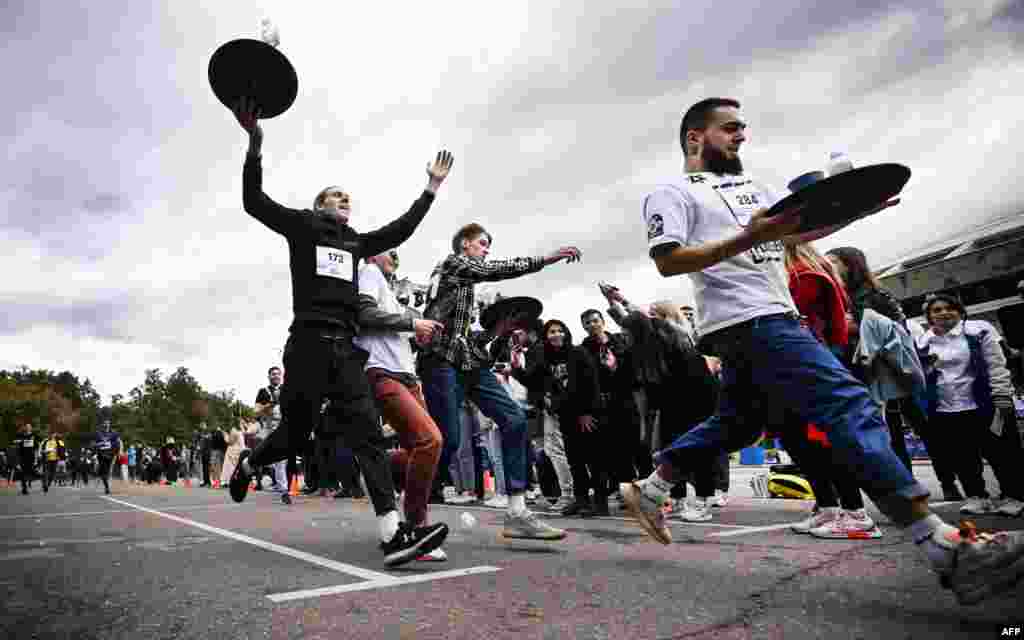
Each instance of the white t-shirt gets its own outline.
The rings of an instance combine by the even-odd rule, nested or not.
[[[739,233],[758,209],[771,207],[784,195],[745,175],[719,175],[708,172],[685,173],[673,182],[658,187],[644,199],[643,216],[647,231],[649,249],[672,243],[693,246],[724,239]],[[699,334],[704,335],[760,316],[797,311],[788,287],[788,277],[784,264],[784,249],[781,242],[771,242],[759,246],[701,271],[690,274],[695,290]]]
[[[370,353],[365,369],[378,368],[395,373],[415,374],[414,356],[408,340],[415,335],[411,332],[392,332],[365,330],[354,339],[354,343]],[[359,294],[372,296],[377,302],[380,309],[388,313],[404,313],[405,309],[398,302],[383,273],[376,264],[363,264],[359,270]]]

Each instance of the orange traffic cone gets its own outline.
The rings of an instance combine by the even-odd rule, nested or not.
[[[484,485],[485,493],[492,494],[495,492],[494,479],[490,471],[484,471]]]
[[[186,477],[183,480],[184,487],[189,488],[191,488],[191,485],[190,478]]]
[[[297,474],[292,476],[292,479],[289,491],[289,495],[293,496],[297,496],[300,494],[299,479]]]
[[[214,478],[212,482],[213,482],[213,488],[218,489],[220,488],[220,483],[219,479]]]

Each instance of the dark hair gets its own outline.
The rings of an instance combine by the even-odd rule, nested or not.
[[[603,322],[604,319],[603,314],[599,310],[591,308],[586,310],[581,313],[580,317],[581,323],[585,322],[587,318],[591,316],[596,314]]]
[[[686,135],[689,130],[705,130],[710,123],[711,116],[714,110],[723,107],[740,108],[740,102],[734,99],[717,97],[704,99],[691,106],[683,116],[680,127],[679,138],[684,155],[687,155]]]
[[[493,239],[490,233],[481,225],[477,223],[470,223],[460,228],[453,237],[452,242],[452,249],[454,253],[458,254],[462,252],[461,244],[463,240],[470,240],[474,239],[482,234],[487,236],[489,243],[493,243]]]
[[[275,365],[268,368],[267,373],[268,377],[273,371],[278,370],[276,371],[281,371],[280,367]]]
[[[931,325],[930,313],[930,309],[933,304],[937,302],[945,302],[951,307],[957,310],[964,319],[968,316],[965,307],[959,298],[952,294],[946,293],[936,293],[927,295],[923,310],[926,321]]]
[[[866,257],[862,251],[854,247],[837,247],[826,252],[826,256],[833,256],[840,260],[846,268],[845,281],[847,290],[852,294],[864,287],[874,290],[881,290],[881,285],[868,266]]]
[[[542,342],[546,343],[546,339],[548,331],[551,326],[557,325],[561,327],[565,335],[564,347],[569,347],[573,344],[571,331],[565,323],[557,319],[550,319],[544,323],[540,338]]]

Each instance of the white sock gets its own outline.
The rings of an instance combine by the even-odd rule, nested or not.
[[[522,515],[526,510],[525,495],[521,493],[509,496],[509,503],[508,512],[513,515]]]
[[[388,542],[394,537],[398,530],[399,520],[399,516],[397,510],[392,510],[378,517],[380,536],[382,542]]]
[[[939,570],[952,568],[952,562],[959,537],[958,529],[944,522],[937,516],[933,514],[925,518],[912,523],[909,528],[911,536],[918,548],[926,557],[935,569]]]

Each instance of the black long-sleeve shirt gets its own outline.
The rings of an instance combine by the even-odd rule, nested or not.
[[[429,209],[435,195],[425,190],[404,215],[375,231],[360,233],[340,222],[332,215],[310,210],[291,209],[278,204],[263,192],[261,163],[258,157],[247,156],[243,172],[243,202],[245,211],[269,228],[285,237],[289,246],[294,318],[292,328],[307,326],[331,325],[354,333],[358,332],[358,311],[368,303],[361,300],[358,291],[358,264],[360,259],[379,254],[402,243],[410,237]]]

